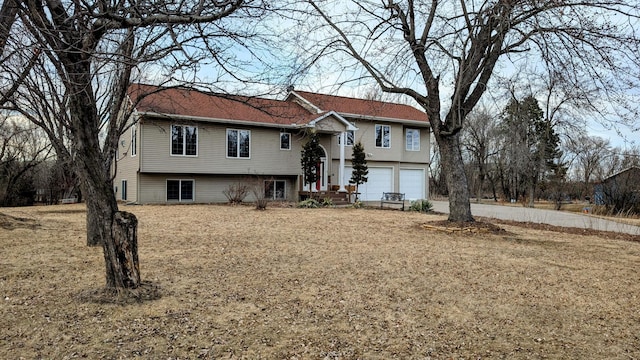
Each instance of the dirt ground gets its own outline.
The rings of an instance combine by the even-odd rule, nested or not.
[[[271,208],[261,212],[247,206],[196,205],[186,206],[125,206],[139,217],[139,251],[143,279],[159,287],[161,299],[126,305],[93,303],[81,295],[100,288],[104,282],[104,263],[101,249],[85,247],[85,213],[82,204],[45,207],[0,209],[0,336],[0,358],[15,359],[120,359],[137,358],[160,359],[430,359],[640,359],[640,243],[636,237],[496,222],[460,231],[448,228],[443,216],[396,211],[364,209],[315,209]]]

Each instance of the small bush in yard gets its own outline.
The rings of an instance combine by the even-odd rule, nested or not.
[[[332,207],[335,205],[330,197],[325,197],[327,198],[324,198],[321,204],[324,207]]]
[[[425,212],[424,213],[431,211],[433,206],[428,200],[424,199],[419,199],[417,200],[411,201],[409,209],[411,211]]]
[[[317,208],[321,207],[321,204],[316,200],[311,198],[300,202],[299,202],[297,207],[300,208]]]
[[[235,183],[230,185],[222,192],[227,198],[230,204],[241,204],[249,193],[250,189],[249,185],[242,183]]]

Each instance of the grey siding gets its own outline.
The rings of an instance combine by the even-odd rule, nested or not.
[[[140,126],[136,126],[137,140],[137,154],[133,156],[131,147],[132,145],[131,136],[133,127],[129,129],[121,136],[119,144],[117,158],[114,165],[116,174],[114,180],[114,189],[117,201],[122,199],[122,190],[121,186],[122,180],[127,180],[127,202],[136,202],[138,195],[138,179],[137,174],[139,169],[141,148],[139,147],[141,135]]]
[[[167,203],[166,196],[166,184],[167,180],[194,180],[194,200],[181,202],[184,203],[226,203],[227,199],[223,192],[226,189],[231,185],[236,183],[247,184],[251,186],[260,185],[266,180],[284,180],[286,183],[285,193],[286,192],[287,201],[295,201],[297,197],[296,184],[297,177],[289,176],[280,176],[276,175],[257,178],[238,176],[219,175],[181,174],[140,174],[140,203]],[[244,201],[251,202],[256,198],[251,194]]]
[[[393,161],[412,162],[424,164],[429,162],[430,140],[430,135],[427,123],[422,127],[410,125],[405,125],[397,123],[368,121],[366,120],[358,120],[354,121],[347,119],[353,122],[358,129],[355,133],[355,142],[360,141],[363,145],[366,153],[371,155],[367,157],[367,161]],[[379,148],[375,146],[375,124],[384,125],[389,125],[391,131],[390,148]],[[420,151],[406,151],[405,132],[407,128],[420,130]],[[339,148],[338,135],[332,137],[332,159],[339,159]],[[348,164],[352,156],[353,147],[349,146],[345,146],[345,156]]]
[[[177,125],[185,125],[198,126],[198,156],[172,156],[170,152],[171,138],[171,122],[146,122],[143,126],[145,135],[141,142],[141,146],[145,150],[141,165],[141,173],[162,173],[166,172],[200,174],[295,175],[300,172],[300,166],[301,136],[292,131],[292,139],[291,150],[280,150],[280,129],[240,126],[226,126],[222,124],[199,123],[195,124],[173,123]],[[250,130],[250,158],[227,158],[226,147],[226,129]]]

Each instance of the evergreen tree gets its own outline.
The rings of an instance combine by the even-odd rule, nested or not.
[[[352,161],[352,169],[353,169],[351,178],[349,182],[356,185],[356,198],[357,200],[358,188],[359,185],[367,182],[368,168],[364,148],[361,142],[357,142],[353,147]]]
[[[503,154],[506,158],[506,171],[503,190],[508,198],[515,198],[527,194],[529,199],[528,206],[533,207],[535,198],[535,190],[541,179],[546,179],[547,175],[552,172],[558,177],[562,172],[558,162],[562,154],[559,149],[560,140],[558,135],[549,120],[544,118],[544,114],[536,98],[530,95],[521,100],[512,99],[505,109],[500,127],[503,138]]]
[[[303,150],[301,152],[301,162],[303,173],[303,180],[304,184],[309,184],[311,190],[311,184],[314,184],[318,180],[319,172],[319,165],[323,152],[322,148],[320,147],[318,135],[315,132],[310,135],[309,141],[303,146]]]

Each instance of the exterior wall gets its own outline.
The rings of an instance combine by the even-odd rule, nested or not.
[[[282,180],[286,181],[285,190],[286,201],[296,201],[297,197],[297,190],[296,186],[297,177],[287,176],[265,176],[258,179],[241,176],[186,174],[174,174],[168,173],[164,174],[140,174],[140,196],[138,202],[147,204],[160,203],[174,203],[174,201],[167,202],[166,197],[166,180],[194,180],[194,201],[175,201],[175,203],[224,203],[228,201],[223,191],[233,184],[238,183],[251,185],[260,184],[265,180]],[[255,200],[255,196],[250,193],[245,200],[248,202]]]
[[[137,202],[137,197],[138,179],[137,175],[140,164],[140,157],[141,149],[139,145],[141,136],[140,125],[135,126],[136,131],[137,147],[136,155],[133,155],[132,148],[132,139],[131,135],[134,128],[130,128],[122,135],[120,139],[115,167],[114,189],[117,200],[122,201],[122,180],[127,180],[127,199],[123,201],[132,202]]]
[[[430,131],[427,123],[422,127],[386,122],[378,122],[362,120],[353,121],[349,118],[348,120],[353,122],[358,129],[355,133],[355,143],[359,141],[363,144],[365,153],[372,155],[367,157],[367,161],[395,161],[410,162],[424,164],[429,162],[430,158]],[[389,125],[391,130],[390,148],[379,148],[375,146],[375,125]],[[416,129],[420,130],[420,151],[406,151],[405,134],[406,129]],[[339,159],[339,149],[338,136],[333,136],[331,145],[332,159]],[[352,157],[352,146],[345,146],[345,159],[349,162]]]
[[[301,173],[300,156],[303,144],[307,141],[302,131],[291,131],[291,150],[280,150],[280,129],[254,126],[234,126],[225,124],[198,122],[170,122],[165,120],[145,119],[137,125],[138,145],[137,156],[130,156],[131,137],[130,130],[122,137],[115,184],[120,192],[122,178],[128,182],[128,201],[140,203],[166,203],[166,180],[194,180],[194,201],[188,202],[203,203],[228,202],[223,192],[230,185],[237,182],[246,182],[249,177],[258,175],[277,180],[286,180],[286,200],[296,201],[300,182],[299,177]],[[425,169],[425,194],[428,195],[429,130],[427,126],[423,127],[409,126],[397,123],[356,120],[355,142],[361,141],[365,147],[365,152],[372,155],[367,158],[370,167],[393,167],[393,191],[399,191],[399,179],[400,169]],[[327,170],[329,185],[339,185],[339,165],[340,149],[335,131],[344,131],[344,124],[330,117],[320,122],[325,130],[320,130],[320,142],[327,154]],[[198,150],[196,156],[171,156],[171,128],[172,124],[198,127]],[[226,153],[226,129],[251,130],[250,159],[227,158]],[[389,149],[375,147],[375,124],[391,126],[391,145]],[[420,130],[420,151],[405,151],[405,128],[416,128]],[[351,166],[352,148],[348,145],[345,149],[345,166]],[[116,193],[118,200],[122,194]]]
[[[144,135],[140,141],[140,147],[144,152],[141,157],[140,171],[144,173],[182,173],[201,174],[288,175],[297,175],[300,171],[301,134],[291,131],[291,150],[280,150],[280,130],[276,128],[253,127],[206,123],[193,123],[147,120],[141,125]],[[175,156],[170,154],[172,124],[196,126],[198,130],[198,147],[196,156]],[[226,158],[226,129],[250,130],[250,158]]]

